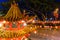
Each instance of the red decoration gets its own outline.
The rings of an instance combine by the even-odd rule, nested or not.
[[[20,28],[20,23],[17,23],[17,27],[19,31]]]

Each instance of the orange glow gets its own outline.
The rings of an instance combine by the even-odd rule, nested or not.
[[[58,13],[59,9],[57,7],[53,13],[53,14],[57,19],[58,17]]]
[[[6,23],[5,19],[3,22],[4,23]]]
[[[35,35],[37,32],[38,31],[34,31]]]
[[[0,27],[4,26],[2,25],[4,24],[0,23]]]
[[[25,22],[23,19],[22,22]]]

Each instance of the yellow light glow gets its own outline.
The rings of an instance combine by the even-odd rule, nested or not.
[[[22,22],[25,22],[23,19]]]
[[[30,27],[31,29],[33,28],[31,27]]]
[[[38,31],[34,31],[35,35],[37,32]]]
[[[56,29],[59,27],[55,26]]]
[[[4,24],[0,23],[0,27],[4,26],[2,25]]]
[[[35,23],[35,20],[33,20],[32,23]]]
[[[56,8],[54,12],[56,14],[59,10],[59,8]]]
[[[27,24],[25,23],[22,25],[27,26]]]
[[[26,37],[25,40],[28,40]]]
[[[3,21],[3,23],[6,23],[6,21]]]
[[[60,9],[56,8],[56,12],[57,11]]]
[[[26,38],[24,35],[21,39],[22,40]]]
[[[42,28],[42,26],[39,27]]]

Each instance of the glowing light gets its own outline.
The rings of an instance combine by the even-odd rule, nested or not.
[[[28,40],[28,38],[25,38],[25,40]]]
[[[4,26],[2,25],[4,24],[0,23],[0,27]]]
[[[33,20],[32,23],[35,23],[35,20]]]
[[[31,29],[33,28],[31,27],[30,27]]]
[[[6,23],[6,21],[3,21],[3,23]]]
[[[56,8],[56,11],[59,11],[59,8]]]
[[[59,27],[55,26],[56,29]]]
[[[42,26],[39,27],[42,28]]]
[[[34,31],[35,35],[37,32],[38,31]]]
[[[25,23],[22,25],[27,26],[27,24]]]
[[[59,10],[59,8],[56,8],[54,11],[54,13],[57,13]]]
[[[59,8],[57,8],[53,11],[55,12],[53,13],[56,18],[58,18],[58,14]]]
[[[26,38],[24,35],[21,39],[22,40]]]
[[[13,40],[12,38],[11,40]]]
[[[22,22],[25,22],[23,19]]]

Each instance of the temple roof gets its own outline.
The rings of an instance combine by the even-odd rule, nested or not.
[[[12,6],[11,7],[7,13],[4,17],[5,20],[11,21],[15,21],[20,19],[21,17],[22,19],[22,14],[18,6],[18,4],[14,3],[10,5]]]

